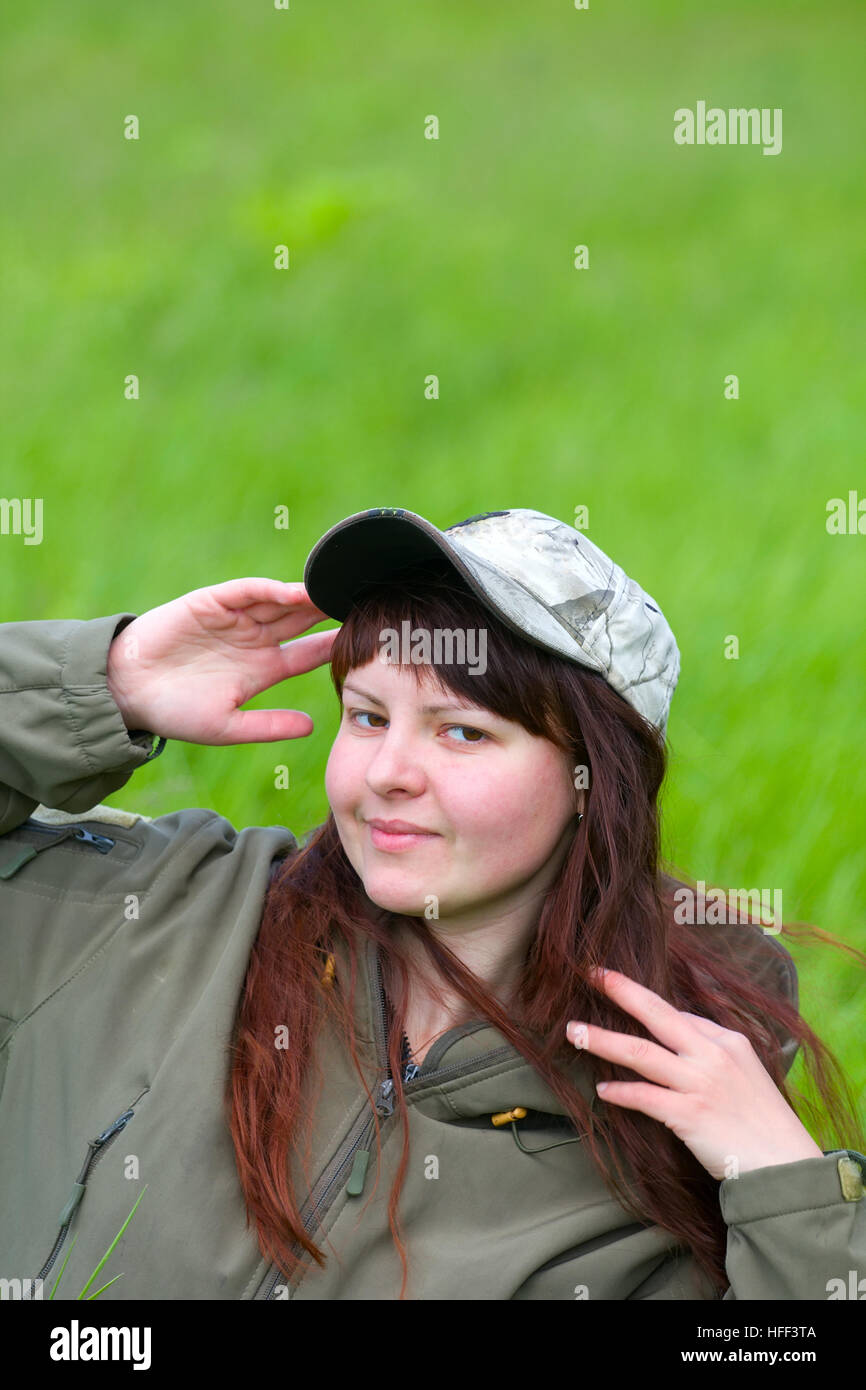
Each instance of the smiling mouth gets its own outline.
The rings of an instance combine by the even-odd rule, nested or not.
[[[438,837],[435,832],[406,831],[390,832],[366,822],[374,847],[385,850],[397,850],[405,848],[410,848],[434,838]]]

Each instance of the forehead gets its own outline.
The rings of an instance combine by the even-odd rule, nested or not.
[[[495,718],[500,718],[483,705],[438,684],[429,664],[421,663],[406,666],[383,662],[376,658],[363,666],[353,668],[347,673],[343,687],[345,698],[360,696],[383,703],[393,699],[409,704],[425,713],[435,713],[445,709],[466,709],[483,710]]]

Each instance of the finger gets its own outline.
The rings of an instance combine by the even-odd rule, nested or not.
[[[690,1090],[696,1082],[695,1068],[678,1055],[650,1040],[616,1032],[586,1023],[569,1023],[567,1034],[576,1047],[635,1071],[651,1080],[680,1091]]]
[[[254,603],[244,610],[245,614],[269,629],[273,624],[283,624],[292,619],[301,626],[295,627],[297,631],[323,621],[332,621],[331,616],[318,609],[307,596],[303,586],[288,585],[289,590],[300,589],[300,594],[295,598],[289,593],[284,602],[275,601]]]
[[[234,711],[219,742],[226,744],[263,743],[307,737],[314,731],[314,725],[311,717],[302,711],[293,710],[268,709],[251,711]]]
[[[700,1054],[707,1040],[705,1035],[696,1028],[693,1022],[685,1017],[658,994],[619,972],[608,969],[606,974],[591,971],[591,980],[611,1001],[644,1024],[648,1031],[668,1048],[685,1056]]]
[[[691,1020],[701,1033],[714,1040],[718,1039],[719,1035],[728,1031],[714,1021],[703,1016],[686,1011],[680,1011],[680,1016]]]
[[[316,608],[311,611],[294,608],[273,613],[269,618],[261,617],[256,620],[259,624],[258,638],[262,645],[269,644],[273,645],[287,641],[323,621],[331,621],[330,615],[322,615]],[[338,628],[328,630],[332,637],[336,635]],[[263,604],[258,608],[263,609]],[[251,608],[248,613],[253,613]]]
[[[597,1093],[600,1100],[644,1113],[671,1128],[681,1127],[688,1117],[687,1110],[688,1100],[677,1092],[643,1082],[630,1082],[612,1081],[605,1084],[604,1090]]]
[[[250,651],[244,659],[245,693],[243,703],[275,685],[292,677],[312,670],[328,662],[337,630],[297,638],[280,646],[262,648]]]
[[[244,611],[256,621],[269,622],[285,614],[287,609],[297,612],[312,622],[325,620],[328,616],[313,604],[302,582],[285,582],[257,576],[242,577],[208,587],[204,592],[225,608]]]

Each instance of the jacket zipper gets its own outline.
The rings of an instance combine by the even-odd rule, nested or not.
[[[62,839],[71,834],[84,843],[92,845],[103,853],[107,853],[116,844],[115,840],[106,836],[95,834],[80,824],[69,824],[62,826],[50,826],[29,818],[23,824],[26,828],[50,835],[56,836]]]
[[[52,1250],[36,1277],[41,1280],[45,1278],[54,1265],[68,1234],[75,1213],[84,1195],[86,1187],[93,1169],[106,1150],[123,1130],[135,1114],[134,1107],[149,1088],[145,1088],[132,1104],[123,1112],[95,1139],[88,1141],[89,1152],[69,1197],[60,1214],[60,1228]]]
[[[71,824],[55,827],[42,824],[29,818],[17,828],[25,828],[52,837],[49,843],[37,846],[25,844],[19,846],[17,856],[4,866],[0,874],[0,878],[8,880],[21,868],[39,854],[70,838],[75,838],[83,844],[95,848],[103,854],[110,852],[116,842],[112,838],[96,834],[79,824]]]
[[[352,1163],[350,1185],[362,1187],[368,1160],[361,1159],[362,1144],[375,1129],[375,1121],[367,1115],[366,1103],[347,1137],[321,1176],[301,1214],[304,1230],[309,1234],[315,1216],[324,1217],[338,1194],[346,1168]],[[377,1113],[387,1121],[394,1113],[394,1084],[388,1060],[386,1015],[381,967],[377,952],[376,961],[376,977],[378,989],[377,1028],[377,1045],[387,1076],[379,1082],[374,1093]],[[411,1062],[403,1072],[404,1089],[407,1093],[414,1083],[422,1085],[433,1079],[468,1072],[491,1063],[498,1057],[513,1054],[512,1046],[506,1045],[492,1050],[481,1057],[439,1068],[421,1075],[419,1066]],[[272,1300],[276,1288],[285,1277],[277,1265],[272,1264],[266,1280],[256,1298],[265,1301]],[[299,1253],[302,1247],[295,1243],[294,1253]]]

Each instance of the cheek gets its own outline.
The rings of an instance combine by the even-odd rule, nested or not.
[[[490,860],[506,861],[515,855],[521,860],[544,858],[561,832],[570,810],[570,789],[559,766],[528,760],[525,764],[510,764],[484,780],[471,776],[453,785],[440,799],[446,815],[466,845]]]
[[[349,807],[353,797],[357,795],[357,791],[360,774],[354,764],[351,746],[338,735],[331,749],[325,771],[324,784],[327,799],[332,809],[337,812]]]

